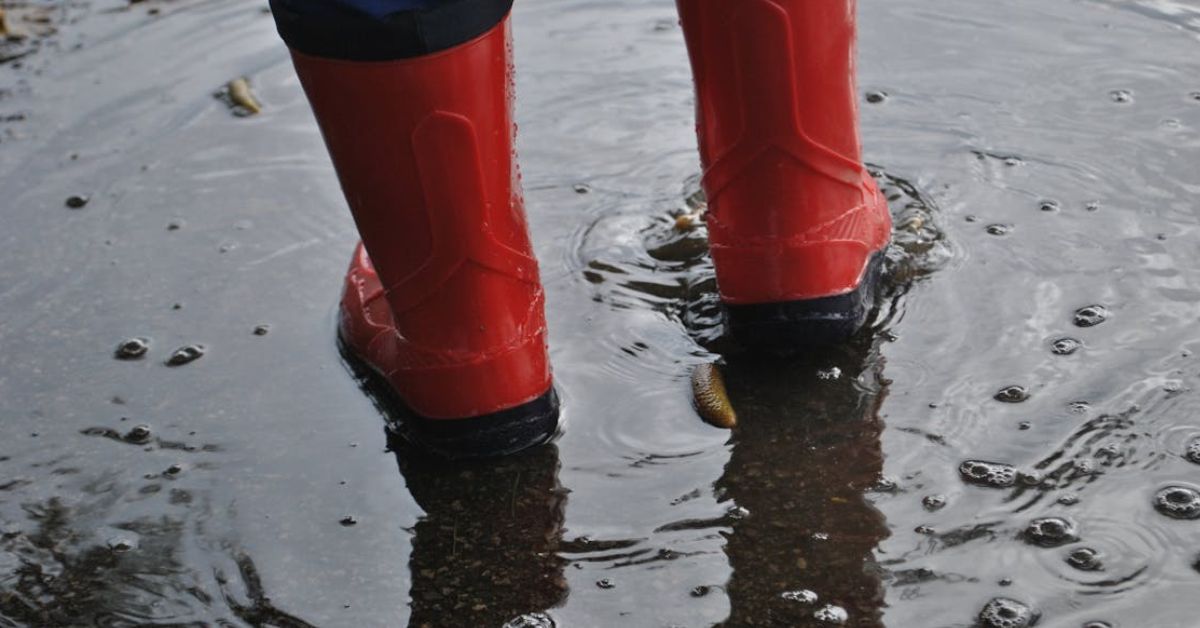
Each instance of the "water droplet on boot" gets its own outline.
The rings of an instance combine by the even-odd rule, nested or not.
[[[1070,543],[1078,540],[1076,525],[1070,520],[1059,517],[1046,517],[1033,520],[1024,531],[1022,537],[1028,542],[1043,547],[1055,547]]]
[[[1104,306],[1096,304],[1083,307],[1077,310],[1074,315],[1074,324],[1079,327],[1091,327],[1099,324],[1108,319],[1109,311]]]
[[[205,345],[193,344],[182,347],[173,352],[166,362],[167,366],[179,366],[187,364],[197,360],[205,354],[206,350]]]
[[[841,625],[846,623],[849,618],[848,612],[844,608],[834,605],[827,605],[814,612],[814,618],[818,621],[834,625]]]
[[[70,195],[65,202],[66,207],[73,209],[80,209],[87,205],[90,199],[87,195]]]
[[[134,360],[142,357],[149,351],[149,339],[142,337],[135,337],[123,341],[115,348],[114,355],[117,359],[128,360]]]
[[[1154,496],[1154,506],[1161,513],[1167,516],[1178,519],[1193,519],[1200,518],[1200,491],[1192,487],[1179,485],[1172,485],[1162,489]]]
[[[1040,615],[1031,608],[1023,603],[1009,598],[995,598],[986,604],[978,616],[979,622],[982,628],[1027,628],[1034,625]]]
[[[1006,403],[1019,403],[1027,400],[1030,396],[1026,388],[1018,385],[1011,385],[1003,388],[996,393],[993,398],[998,401]]]
[[[968,483],[991,488],[1004,488],[1013,486],[1017,478],[1016,468],[1008,464],[976,460],[969,460],[962,463],[959,468],[960,475]]]
[[[1099,571],[1103,569],[1100,553],[1096,550],[1084,547],[1073,550],[1066,556],[1066,562],[1072,567],[1084,571]]]
[[[922,500],[922,505],[926,510],[931,512],[939,510],[945,506],[947,502],[947,498],[943,495],[937,494],[939,495],[931,495],[925,496]]]
[[[780,597],[785,600],[802,604],[811,605],[816,604],[819,598],[817,593],[813,591],[805,589],[799,589],[784,592],[780,594]]]
[[[1068,337],[1063,337],[1052,341],[1051,350],[1055,355],[1070,355],[1076,352],[1082,345],[1080,341],[1074,338]]]

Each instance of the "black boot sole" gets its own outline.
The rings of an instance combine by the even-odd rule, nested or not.
[[[853,291],[845,294],[822,298],[773,303],[741,305],[725,305],[726,320],[731,334],[736,342],[754,351],[781,354],[793,353],[804,348],[841,344],[853,336],[862,328],[874,306],[880,280],[883,255],[881,250],[872,256],[860,285]]]
[[[541,396],[515,407],[479,416],[461,418],[435,419],[424,417],[412,410],[382,375],[359,357],[339,338],[339,349],[363,389],[387,418],[389,432],[410,442],[419,448],[440,457],[453,460],[488,458],[508,455],[550,441],[558,430],[559,399],[553,385]]]

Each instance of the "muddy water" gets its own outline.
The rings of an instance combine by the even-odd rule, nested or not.
[[[0,446],[0,625],[541,626],[810,626],[844,617],[850,626],[969,627],[984,609],[1039,618],[1039,626],[1196,627],[1200,521],[1189,520],[1189,488],[1200,484],[1188,447],[1200,436],[1199,361],[1200,6],[1187,0],[1019,0],[1007,3],[861,0],[860,76],[865,150],[904,228],[890,257],[893,280],[869,334],[841,349],[784,360],[759,361],[723,347],[702,231],[676,233],[672,215],[699,203],[690,76],[670,1],[521,1],[516,10],[520,140],[525,189],[549,298],[552,353],[566,416],[556,444],[499,463],[444,467],[386,440],[383,415],[340,359],[333,335],[334,303],[355,235],[299,85],[260,5],[234,0],[6,4],[30,38],[0,44]],[[688,369],[720,353],[742,425],[732,434],[701,423],[689,404]],[[265,108],[259,116],[237,118],[213,92],[244,74]],[[166,366],[178,349],[198,344],[199,359]]]

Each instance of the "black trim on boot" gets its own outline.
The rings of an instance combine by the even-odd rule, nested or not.
[[[788,353],[804,347],[835,345],[846,341],[862,327],[874,305],[881,274],[883,255],[882,251],[873,254],[859,287],[848,293],[829,297],[773,303],[738,305],[725,304],[726,320],[733,338],[739,343],[753,350],[771,353]]]
[[[339,337],[338,343],[341,354],[363,389],[386,417],[389,432],[434,455],[451,460],[484,458],[508,455],[550,441],[557,431],[560,405],[557,393],[553,385],[541,396],[515,407],[475,417],[448,419],[433,419],[421,416],[409,407],[385,378],[361,358]]]
[[[397,11],[382,17],[374,17],[336,3],[327,2],[328,8],[319,14],[298,10],[294,0],[269,0],[279,34],[291,49],[311,56],[352,61],[390,61],[432,54],[467,42],[487,32],[501,22],[511,9],[514,0],[444,0],[429,8]]]

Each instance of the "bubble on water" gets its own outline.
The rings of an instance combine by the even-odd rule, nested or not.
[[[185,224],[183,220],[176,219],[168,222],[166,229],[169,231],[176,231],[182,228]]]
[[[1093,212],[1100,210],[1100,202],[1094,200],[1092,201],[1088,201],[1085,205],[1086,211]]]
[[[87,195],[78,194],[69,196],[65,201],[66,207],[73,209],[80,209],[87,205],[90,199]]]
[[[108,539],[106,543],[110,551],[117,554],[122,554],[131,551],[137,547],[137,541],[131,538],[122,536]]]
[[[114,356],[118,359],[125,360],[134,360],[142,357],[149,351],[150,342],[148,338],[142,337],[135,337],[123,341],[119,343],[114,352]]]
[[[1060,505],[1070,506],[1075,505],[1079,503],[1080,499],[1077,495],[1071,494],[1061,496],[1056,500]]]
[[[184,468],[182,464],[176,463],[169,466],[163,473],[168,476],[173,476],[177,475],[182,472]]]
[[[1032,428],[1032,422],[1028,421],[1021,421],[1018,425],[1018,429],[1022,431],[1026,431]]]
[[[711,587],[704,585],[699,585],[690,590],[689,595],[694,598],[698,598],[703,597],[707,595],[711,592]]]
[[[1167,516],[1178,519],[1195,519],[1200,518],[1200,491],[1193,487],[1181,485],[1172,485],[1162,489],[1154,496],[1154,506],[1161,513]]]
[[[359,522],[357,517],[351,515],[347,515],[339,520],[340,525],[347,527],[354,526]]]
[[[805,589],[798,589],[796,590],[786,591],[780,594],[780,597],[785,600],[802,604],[811,605],[816,604],[819,599],[818,593]]]
[[[1020,158],[1015,156],[1008,156],[1003,159],[1003,163],[1007,166],[1012,167],[1023,165],[1024,161]]]
[[[998,236],[1008,235],[1012,230],[1013,226],[1009,224],[1003,224],[998,223],[994,224],[991,224],[986,227],[986,232],[991,235]]]
[[[1075,523],[1068,519],[1060,517],[1046,517],[1032,520],[1021,535],[1026,542],[1043,547],[1056,547],[1079,540]]]
[[[271,327],[269,324],[262,324],[256,326],[253,331],[253,334],[257,336],[263,336],[267,335],[270,331]]]
[[[997,597],[988,602],[978,615],[979,623],[982,628],[1028,628],[1037,622],[1039,615],[1034,609],[1019,601],[1008,598]]]
[[[926,525],[920,525],[914,528],[914,532],[921,535],[930,536],[936,534],[936,530],[930,526]]]
[[[926,495],[922,500],[922,506],[928,511],[932,512],[942,509],[947,503],[947,499],[943,494]]]
[[[573,191],[579,194],[585,194],[589,193],[591,189],[589,185],[585,183],[577,183],[572,186]]]
[[[817,621],[834,625],[841,625],[846,623],[849,618],[848,612],[842,607],[830,604],[823,607],[815,611],[813,616]]]
[[[828,541],[830,538],[830,534],[823,532],[815,532],[809,537],[815,541]]]
[[[1044,212],[1058,212],[1062,207],[1058,201],[1051,199],[1045,199],[1039,202],[1039,209]]]
[[[1091,327],[1097,325],[1106,321],[1109,315],[1109,311],[1102,305],[1094,304],[1078,309],[1074,314],[1073,321],[1076,326],[1081,327]]]
[[[1127,103],[1133,101],[1133,95],[1131,91],[1126,89],[1117,89],[1109,92],[1110,97],[1114,102],[1121,103]]]
[[[880,90],[867,91],[865,98],[866,102],[873,104],[877,104],[885,102],[887,100],[888,96],[887,92]]]
[[[1189,442],[1186,448],[1184,457],[1189,461],[1196,464],[1200,464],[1200,438],[1196,438]]]
[[[536,612],[519,616],[512,619],[505,623],[502,628],[557,628],[555,623],[546,613]]]
[[[966,460],[959,466],[959,473],[966,482],[976,485],[992,488],[1004,488],[1013,486],[1017,478],[1017,470],[1011,465],[1001,463],[978,460]]]
[[[1085,401],[1073,401],[1068,404],[1067,407],[1069,411],[1075,414],[1083,414],[1089,411],[1091,407],[1089,403]]]
[[[1113,628],[1113,625],[1107,622],[1101,621],[1091,621],[1084,624],[1081,628]]]
[[[165,363],[169,366],[179,366],[187,364],[199,359],[206,353],[206,346],[198,344],[194,344],[181,347],[172,353]]]
[[[1051,351],[1056,355],[1070,355],[1076,352],[1082,345],[1080,340],[1070,337],[1062,337],[1055,340],[1051,343]]]
[[[1068,553],[1065,559],[1068,565],[1076,569],[1083,571],[1099,571],[1103,570],[1102,557],[1099,551],[1086,547],[1075,549]]]
[[[615,583],[610,579],[605,578],[597,581],[595,583],[598,588],[606,590],[611,589],[615,587]]]
[[[995,400],[1006,403],[1018,403],[1026,401],[1030,396],[1028,391],[1025,387],[1018,385],[1009,385],[999,390],[993,397]]]
[[[142,444],[147,443],[151,439],[152,433],[151,426],[144,424],[139,424],[130,429],[122,438],[127,442],[137,444]]]

